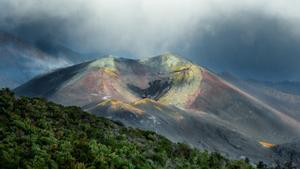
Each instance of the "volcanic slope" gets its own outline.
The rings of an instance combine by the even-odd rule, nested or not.
[[[277,110],[233,85],[225,81],[206,69],[178,56],[171,54],[166,54],[141,60],[117,58],[111,56],[61,69],[45,75],[37,77],[14,90],[18,95],[35,96],[40,96],[65,105],[77,105],[94,114],[121,121],[127,125],[155,131],[175,141],[185,142],[196,147],[220,152],[236,159],[246,155],[253,160],[264,159],[269,162],[279,157],[273,151],[260,143],[268,143],[276,145],[287,143],[300,136],[300,122],[285,113]]]
[[[237,86],[247,92],[250,93],[261,100],[277,109],[286,113],[290,116],[298,120],[299,122],[300,118],[300,95],[298,91],[299,86],[298,82],[265,82],[250,80],[242,80],[234,77],[232,76],[225,75],[221,76],[224,78],[228,81],[235,84]],[[297,87],[298,84],[298,89]]]

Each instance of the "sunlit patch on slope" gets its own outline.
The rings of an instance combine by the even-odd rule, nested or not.
[[[275,144],[270,143],[266,141],[259,141],[260,144],[265,148],[271,148],[275,146]]]
[[[143,98],[145,99],[141,99],[135,102],[133,102],[133,105],[138,105],[149,104],[153,104],[157,106],[163,105],[162,104],[152,99],[148,98]]]
[[[146,60],[140,61],[145,65],[151,69],[157,72],[157,76],[161,79],[167,79],[171,86],[168,91],[164,93],[159,97],[157,101],[164,104],[170,104],[178,106],[183,108],[196,98],[200,90],[202,75],[201,77],[202,68],[193,64],[187,60],[173,54],[164,54],[159,56],[157,56]]]
[[[106,67],[115,68],[115,58],[111,55],[106,56],[108,57],[104,57],[96,60],[90,63],[89,66],[91,68],[104,68]]]
[[[188,65],[176,66],[172,67],[171,69],[170,76],[173,83],[176,84],[189,83],[193,80],[195,79],[194,73],[195,74],[197,67],[191,64],[186,64]]]
[[[178,106],[183,108],[195,99],[198,94],[199,94],[200,90],[202,77],[201,74],[201,68],[197,66],[190,64],[185,64],[187,65],[175,67],[174,69],[171,69],[170,76],[171,80],[173,83],[173,87],[163,96],[159,99],[160,102],[166,104],[170,104]]]
[[[106,100],[98,104],[97,106],[103,107],[107,107],[109,109],[107,110],[111,112],[122,111],[126,111],[134,113],[138,115],[142,115],[144,112],[144,111],[140,109],[133,106],[134,105],[129,104],[113,99],[109,99],[107,100]]]

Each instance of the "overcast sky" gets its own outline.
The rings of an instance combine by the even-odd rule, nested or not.
[[[254,78],[266,80],[271,80],[300,79],[300,1],[295,0],[162,0],[40,0],[0,0],[0,30],[13,33],[33,43],[44,41],[61,44],[80,52],[113,54],[122,57],[136,58],[153,56],[166,52],[173,52],[190,59],[217,72],[230,72],[244,78]]]

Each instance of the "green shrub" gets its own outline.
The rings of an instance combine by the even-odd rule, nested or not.
[[[163,137],[153,132],[124,127],[122,123],[116,122],[95,116],[83,111],[77,107],[65,107],[45,100],[40,98],[26,98],[28,97],[15,98],[13,93],[7,89],[1,89],[0,95],[0,169],[7,169],[25,168],[30,169],[91,169],[118,169],[122,168],[127,169],[144,169],[183,168],[206,169],[211,168],[215,169],[222,168],[234,169],[236,168],[249,169],[254,167],[243,161],[231,161],[216,153],[201,152],[184,144],[175,144]]]

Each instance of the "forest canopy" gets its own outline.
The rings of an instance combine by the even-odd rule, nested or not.
[[[103,169],[107,168],[112,169],[122,168],[127,169],[158,169],[168,168],[221,169],[240,169],[267,168],[266,164],[260,163],[256,166],[250,164],[248,160],[229,160],[217,153],[211,153],[191,148],[188,145],[180,143],[172,143],[167,139],[153,132],[136,129],[123,126],[121,123],[98,117],[83,111],[78,107],[73,106],[67,107],[53,103],[41,98],[32,98],[24,97],[16,98],[13,93],[8,89],[2,89],[0,92],[0,167],[3,169],[14,169],[18,168],[35,169],[59,168],[68,169],[94,169],[98,168]]]

